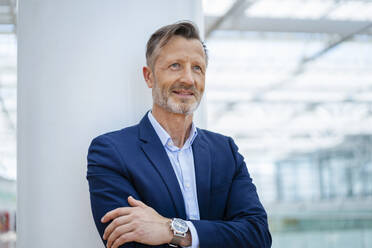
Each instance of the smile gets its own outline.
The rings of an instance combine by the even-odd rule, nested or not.
[[[194,93],[190,91],[180,90],[175,90],[171,92],[177,95],[177,96],[184,97],[190,97],[194,96]]]

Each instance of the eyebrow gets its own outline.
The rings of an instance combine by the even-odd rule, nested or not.
[[[162,61],[165,61],[166,63],[177,62],[184,62],[185,60],[186,59],[178,58],[174,58],[170,57],[172,58],[167,58]],[[201,65],[206,63],[204,61],[203,59],[195,59],[191,58],[191,63],[197,63]]]

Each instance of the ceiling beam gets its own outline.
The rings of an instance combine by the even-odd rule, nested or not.
[[[270,18],[248,17],[243,16],[239,18],[232,18],[226,19],[218,26],[218,30],[246,31],[257,32],[271,32],[294,33],[310,33],[333,34],[338,34],[343,36],[348,35],[369,25],[371,21],[336,20],[326,19],[302,19],[280,18]],[[210,26],[217,21],[221,17],[211,16],[206,16],[205,19],[206,27]],[[363,34],[372,35],[372,30],[363,30]]]
[[[369,23],[362,27],[342,37],[338,40],[328,45],[328,46],[321,50],[311,56],[303,58],[302,63],[306,63],[314,60],[317,59],[336,47],[343,43],[343,42],[347,41],[351,39],[356,35],[364,32],[367,31],[372,28],[372,22],[369,22]]]
[[[217,17],[212,21],[206,25],[206,30],[205,35],[206,39],[208,39],[213,31],[219,29],[220,26],[227,20],[231,17],[234,16],[234,17],[242,15],[248,6],[249,6],[254,3],[252,1],[242,0],[236,0],[232,5],[226,12],[224,15]]]
[[[355,35],[371,31],[372,26],[372,22],[366,22],[363,26],[358,28],[354,27],[354,29],[348,33],[343,35],[340,35],[341,37],[335,41],[330,43],[324,48],[310,56],[305,57],[300,61],[295,69],[289,74],[288,79],[279,82],[267,88],[256,93],[252,98],[258,99],[263,97],[267,93],[276,89],[281,88],[293,82],[295,78],[302,74],[306,71],[306,66],[308,63],[318,59],[336,47],[345,42],[352,39]],[[352,96],[347,97],[351,98]]]

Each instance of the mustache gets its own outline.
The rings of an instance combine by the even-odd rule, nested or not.
[[[182,83],[178,83],[174,85],[169,89],[169,91],[180,90],[184,90],[193,91],[191,92],[195,95],[199,95],[199,92],[194,85],[186,85]]]

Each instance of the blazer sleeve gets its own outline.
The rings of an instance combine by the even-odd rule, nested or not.
[[[236,167],[236,171],[232,183],[226,207],[224,220],[191,220],[193,223],[198,233],[200,245],[201,248],[233,247],[248,248],[266,248],[271,247],[272,239],[269,230],[267,220],[267,215],[259,200],[255,187],[249,174],[243,157],[238,151],[238,149],[233,140],[229,138],[230,147],[233,153]]]
[[[103,242],[106,246],[106,241],[102,239],[105,228],[107,227],[109,223],[103,224],[100,220],[107,212],[120,207],[125,207],[129,206],[127,200],[128,196],[131,195],[138,200],[139,198],[138,194],[131,184],[126,172],[124,172],[123,162],[119,154],[109,138],[103,135],[96,138],[92,141],[88,151],[87,162],[88,160],[87,177],[89,186],[91,206],[92,212],[96,226]],[[136,247],[134,243],[129,243],[119,247]]]

